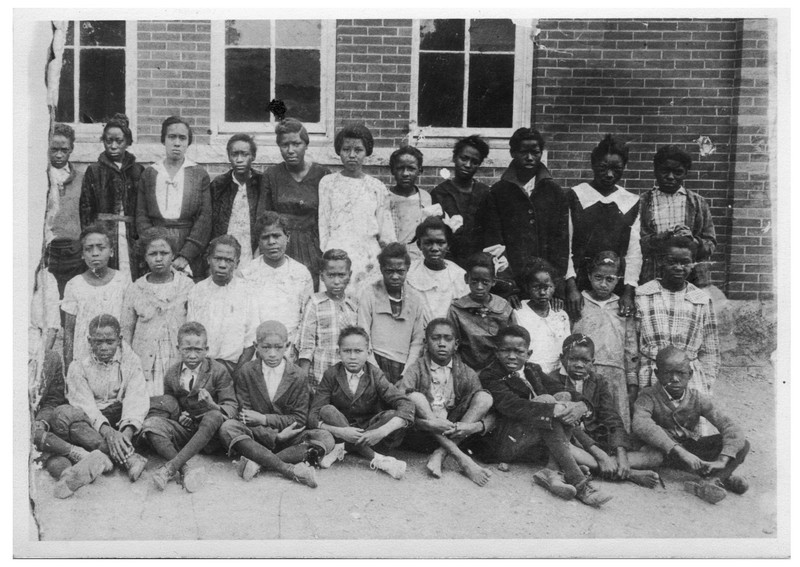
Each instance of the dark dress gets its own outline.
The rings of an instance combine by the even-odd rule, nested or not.
[[[315,291],[318,290],[322,251],[319,247],[318,213],[319,203],[319,183],[322,178],[332,172],[326,167],[313,163],[303,180],[298,182],[292,177],[285,162],[267,168],[262,177],[258,207],[259,212],[270,210],[277,212],[288,220],[291,235],[285,254],[306,266],[311,273]]]
[[[471,192],[465,192],[458,189],[452,181],[448,179],[434,188],[431,193],[432,203],[441,205],[444,212],[449,216],[461,215],[463,219],[463,225],[452,236],[449,249],[449,258],[464,269],[467,259],[474,253],[482,251],[483,247],[483,218],[478,214],[484,207],[484,202],[488,195],[490,190],[489,186],[479,181],[474,181]]]
[[[145,167],[136,162],[134,154],[126,152],[119,168],[103,153],[98,157],[98,162],[89,165],[84,175],[79,202],[81,230],[95,223],[103,226],[109,234],[114,253],[109,262],[109,267],[119,270],[119,224],[124,221],[132,281],[144,273],[144,262],[137,253],[136,246],[138,239],[138,234],[135,220],[137,208],[137,187]]]

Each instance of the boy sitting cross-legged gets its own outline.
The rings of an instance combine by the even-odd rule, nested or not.
[[[371,460],[370,468],[382,470],[398,480],[405,474],[406,463],[375,451],[397,447],[402,441],[404,430],[414,420],[414,405],[398,388],[390,383],[382,371],[376,366],[367,362],[369,355],[369,336],[363,328],[350,326],[343,329],[339,336],[339,353],[342,361],[326,371],[316,391],[309,414],[309,425],[329,432],[338,440],[343,441],[348,452],[354,451]]]
[[[709,395],[687,387],[694,373],[687,352],[672,346],[667,346],[658,352],[655,362],[655,373],[658,383],[642,390],[635,403],[632,429],[635,435],[645,443],[656,450],[668,466],[688,469],[709,480],[685,482],[685,489],[710,503],[715,503],[726,497],[726,490],[739,494],[746,492],[749,486],[744,478],[732,475],[736,468],[742,464],[749,450],[750,446],[741,429],[717,408]],[[722,433],[714,435],[701,437],[694,433],[700,417],[704,417]]]
[[[143,432],[156,453],[168,461],[153,474],[153,481],[157,488],[163,491],[170,480],[180,473],[184,488],[189,492],[194,492],[204,485],[206,473],[203,467],[189,467],[189,460],[202,451],[210,452],[219,447],[218,443],[213,443],[223,422],[236,416],[237,403],[231,377],[224,365],[207,356],[208,350],[206,330],[199,322],[186,322],[178,330],[178,348],[182,361],[169,369],[164,378],[164,395],[159,408],[151,411],[143,425]],[[161,415],[163,409],[179,416],[175,419]]]
[[[433,452],[427,464],[428,471],[436,478],[441,478],[443,461],[450,455],[458,462],[467,477],[480,486],[485,486],[491,475],[491,471],[476,464],[460,447],[472,435],[485,433],[493,425],[494,417],[488,414],[492,404],[492,396],[482,389],[476,373],[463,362],[455,352],[459,342],[454,324],[447,319],[439,318],[431,321],[426,330],[426,346],[424,355],[405,371],[403,378],[396,386],[414,402],[416,410],[414,429],[407,433],[404,444],[410,448],[424,452]]]

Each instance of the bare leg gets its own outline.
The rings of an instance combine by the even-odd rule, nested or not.
[[[659,475],[651,469],[660,465],[663,459],[662,455],[658,452],[646,446],[639,451],[628,452],[628,457],[629,463],[631,470],[628,479],[637,484],[650,488],[654,488],[660,479]],[[581,448],[571,445],[570,450],[573,456],[578,464],[588,466],[590,470],[596,473],[599,471],[599,465],[593,455]],[[611,459],[616,462],[616,456],[610,455]]]

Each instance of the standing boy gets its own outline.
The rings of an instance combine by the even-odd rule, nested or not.
[[[182,361],[169,369],[164,378],[164,406],[174,410],[177,420],[151,413],[146,419],[142,429],[151,446],[167,462],[153,474],[153,481],[157,488],[163,491],[170,480],[180,473],[184,488],[190,493],[200,489],[206,480],[204,467],[189,467],[189,460],[202,451],[217,448],[212,442],[225,419],[236,417],[237,403],[231,378],[225,366],[206,356],[208,351],[206,329],[198,322],[186,322],[178,329],[178,348]]]

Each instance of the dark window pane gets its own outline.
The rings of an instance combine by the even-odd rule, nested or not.
[[[66,122],[70,123],[75,121],[74,110],[74,49],[65,49],[63,53],[62,66],[59,85],[59,92],[58,105],[56,109],[55,118],[57,122]]]
[[[80,21],[80,44],[83,46],[125,46],[125,21]]]
[[[455,51],[464,51],[464,36],[465,20],[441,19],[433,20],[420,20],[420,50]]]
[[[514,55],[470,55],[470,66],[467,127],[512,127],[513,114],[514,70]]]
[[[118,112],[125,112],[125,52],[121,49],[83,49],[80,53],[79,106],[79,122],[84,123],[105,122]]]
[[[418,108],[418,126],[461,127],[463,112],[464,64],[463,54],[420,53],[420,60]]]
[[[67,29],[66,38],[66,46],[74,46],[74,21],[69,21]]]
[[[267,106],[270,100],[270,49],[227,49],[226,53],[225,70],[225,120],[232,122],[267,122],[271,119]]]
[[[287,110],[287,115],[306,122],[320,122],[320,52],[316,50],[305,50],[277,49],[276,54],[276,97],[285,103]]]
[[[515,45],[515,26],[511,19],[478,19],[470,21],[470,51],[508,51],[513,52]]]
[[[276,47],[318,47],[321,42],[321,21],[317,20],[276,20]]]
[[[267,20],[226,20],[226,45],[240,46],[266,47],[270,47],[270,22]]]

